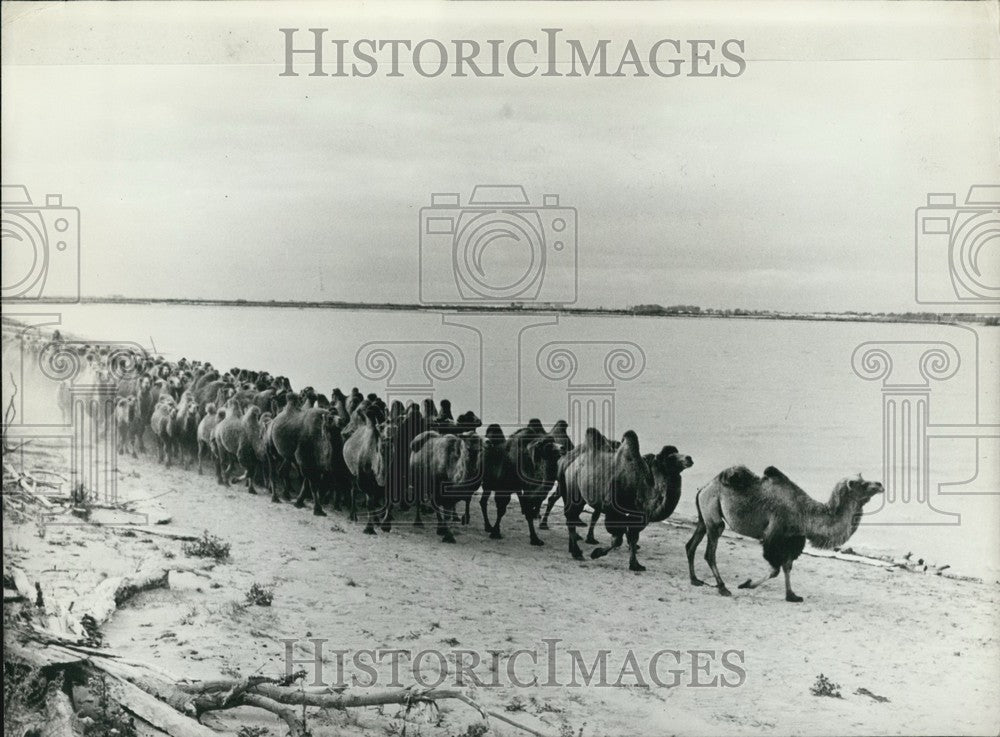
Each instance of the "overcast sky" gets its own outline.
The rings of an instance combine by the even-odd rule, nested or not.
[[[996,3],[680,4],[394,5],[209,3],[4,4],[3,8],[2,173],[4,184],[25,184],[36,202],[54,191],[82,212],[82,292],[92,295],[415,302],[418,298],[418,216],[433,192],[460,192],[464,202],[476,183],[521,183],[534,203],[550,192],[578,211],[579,304],[617,306],[646,302],[792,310],[914,310],[914,211],[930,192],[966,192],[970,184],[1000,181],[1000,49]],[[566,38],[648,46],[660,38],[746,40],[746,72],[735,78],[424,78],[409,72],[402,78],[279,77],[285,61],[282,27],[329,27],[328,38],[542,39],[541,27],[559,27]]]

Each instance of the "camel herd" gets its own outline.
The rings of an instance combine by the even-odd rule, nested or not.
[[[200,475],[208,462],[221,486],[244,483],[250,495],[267,488],[272,502],[291,501],[300,508],[310,501],[314,515],[325,515],[324,506],[346,511],[357,520],[357,502],[364,501],[367,534],[391,530],[394,513],[413,511],[415,525],[422,526],[421,513],[434,512],[441,541],[456,542],[449,525],[470,523],[469,503],[478,491],[484,528],[491,538],[501,538],[501,521],[513,496],[517,497],[532,545],[543,545],[534,524],[545,530],[555,501],[562,499],[571,556],[581,560],[580,515],[588,505],[592,510],[586,542],[595,546],[590,557],[598,558],[627,542],[630,571],[645,571],[637,558],[639,535],[648,524],[669,518],[681,497],[681,475],[694,461],[670,444],[653,454],[641,454],[637,435],[630,429],[616,442],[590,427],[577,445],[569,438],[565,420],[547,430],[537,418],[508,435],[498,424],[490,424],[480,436],[481,420],[471,410],[454,418],[449,400],[386,404],[378,395],[334,389],[329,398],[309,387],[294,392],[288,378],[236,367],[222,373],[209,363],[137,355],[127,376],[113,381],[103,350],[81,345],[75,348],[103,381],[115,384],[114,422],[119,453],[136,457],[151,444],[160,463],[196,467]],[[817,502],[775,468],[767,467],[760,478],[742,465],[720,472],[697,493],[698,523],[686,549],[692,585],[704,585],[695,575],[694,554],[707,534],[706,557],[721,595],[730,595],[715,564],[718,539],[727,524],[736,532],[760,540],[771,572],[759,581],[746,580],[739,588],[754,588],[784,570],[787,601],[802,601],[791,589],[790,569],[808,541],[821,548],[841,545],[856,531],[863,505],[882,490],[882,484],[855,477],[838,481],[828,503]],[[593,531],[602,514],[612,542],[600,547]],[[68,383],[61,383],[57,398],[67,420],[71,410]],[[490,522],[489,499],[495,503],[495,520]]]

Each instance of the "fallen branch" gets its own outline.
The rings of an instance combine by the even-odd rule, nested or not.
[[[174,737],[206,737],[215,734],[196,720],[203,713],[249,705],[270,712],[285,721],[293,737],[306,737],[306,729],[293,706],[305,706],[340,710],[356,707],[395,704],[408,706],[448,699],[458,700],[472,707],[484,718],[492,717],[537,737],[546,737],[543,733],[515,721],[503,714],[485,709],[459,689],[431,689],[414,687],[369,693],[338,692],[331,689],[321,691],[307,690],[290,685],[287,679],[275,679],[257,676],[246,679],[222,679],[207,681],[178,681],[141,663],[125,660],[108,651],[85,647],[71,642],[43,638],[34,631],[17,630],[22,642],[7,641],[7,646],[12,656],[46,669],[78,667],[102,673],[108,678],[109,694],[129,713]]]

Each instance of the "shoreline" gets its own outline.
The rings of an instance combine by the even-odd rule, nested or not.
[[[238,307],[287,309],[323,309],[355,311],[505,314],[555,314],[567,316],[734,319],[851,323],[950,325],[974,325],[995,328],[1000,322],[1000,315],[987,313],[921,312],[917,313],[797,312],[762,310],[700,308],[692,310],[620,308],[589,308],[525,303],[521,306],[477,304],[448,304],[382,303],[305,300],[188,299],[173,298],[84,297],[77,299],[52,298],[28,302],[7,302],[2,305],[6,311],[21,306],[100,305]]]

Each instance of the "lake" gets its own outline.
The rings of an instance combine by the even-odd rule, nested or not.
[[[395,311],[196,306],[60,305],[63,331],[97,340],[134,341],[175,361],[183,356],[211,361],[217,368],[248,367],[290,377],[296,389],[309,384],[324,393],[355,386],[390,398],[449,398],[456,413],[472,408],[484,420],[512,428],[536,416],[548,427],[560,418],[570,420],[577,438],[583,426],[594,425],[617,437],[627,429],[636,430],[645,453],[671,443],[693,457],[677,516],[694,517],[694,492],[725,467],[741,462],[757,472],[774,464],[814,496],[825,501],[836,480],[857,473],[886,481],[892,499],[874,503],[850,545],[860,550],[913,554],[935,564],[950,564],[955,571],[995,578],[1000,576],[1000,445],[989,425],[1000,423],[1000,328],[898,324],[698,318],[456,314]]]

